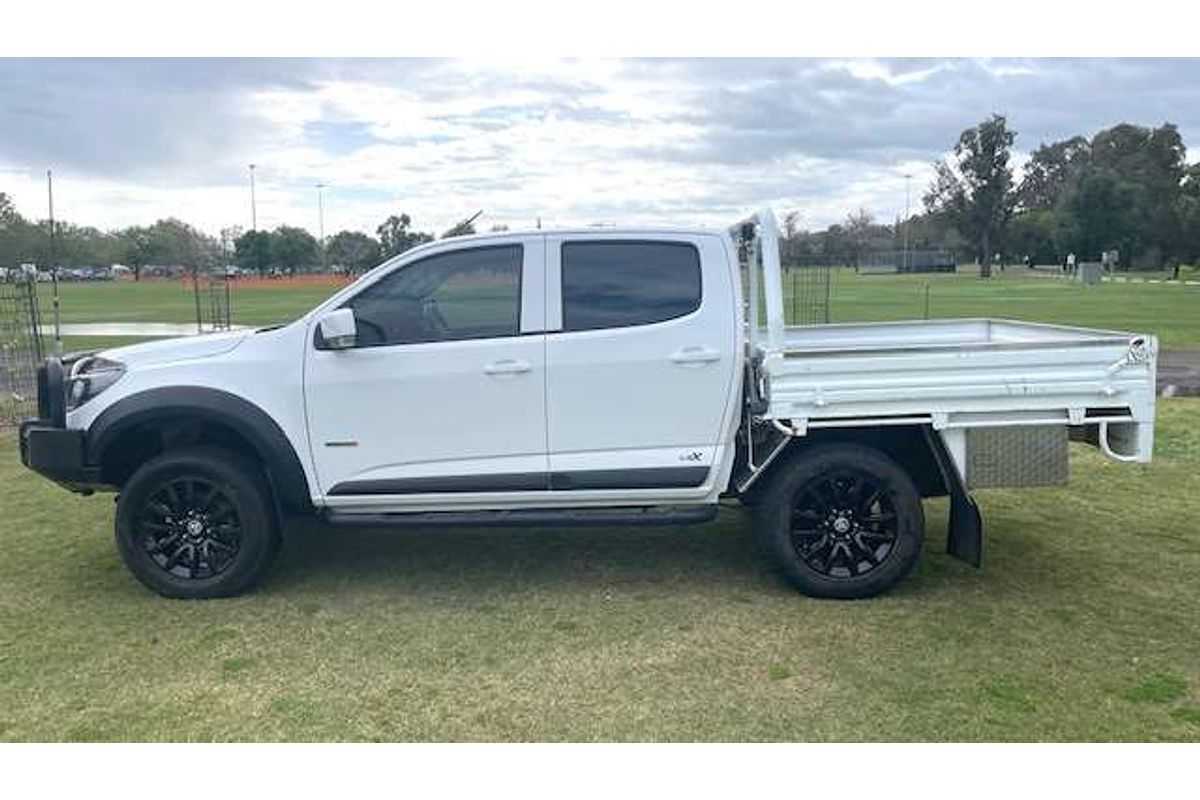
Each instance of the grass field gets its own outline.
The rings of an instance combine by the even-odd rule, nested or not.
[[[860,276],[846,269],[833,271],[830,305],[833,322],[920,319],[924,316],[927,283],[930,317],[997,316],[1158,334],[1166,347],[1200,347],[1200,286],[1165,284],[1108,284],[1085,286],[1053,278],[1029,278],[1014,269],[985,282],[973,276]],[[140,282],[62,284],[61,292],[63,322],[192,322],[196,318],[193,292],[180,281],[147,281]],[[285,322],[298,317],[327,297],[335,287],[281,282],[274,288],[232,288],[233,321],[246,326]],[[66,349],[92,349],[129,343],[137,339],[116,337],[66,337]],[[791,313],[791,284],[785,281],[785,308]],[[43,307],[49,308],[43,289]]]
[[[195,296],[190,286],[179,280],[148,280],[139,282],[64,283],[60,285],[61,318],[63,323],[96,322],[178,322],[191,323],[195,321]],[[281,281],[278,286],[267,288],[241,288],[235,282],[231,291],[233,323],[243,325],[265,325],[289,321],[301,315],[329,296],[338,287],[287,283]],[[87,350],[114,347],[139,341],[137,337],[64,336],[65,350]],[[43,286],[39,288],[44,324],[49,324],[49,290]]]
[[[711,525],[684,529],[375,532],[295,528],[277,566],[259,592],[242,598],[198,603],[162,601],[129,576],[112,546],[112,499],[75,497],[19,467],[11,435],[0,438],[0,740],[534,739],[539,740],[1200,740],[1200,399],[1170,399],[1161,403],[1156,461],[1146,468],[1112,464],[1091,449],[1072,444],[1072,484],[1065,488],[978,492],[987,525],[985,567],[977,571],[944,555],[945,503],[928,503],[929,535],[922,563],[898,591],[868,602],[844,603],[807,600],[780,583],[754,553],[741,512],[730,508]],[[1008,275],[988,284],[965,276],[929,279],[932,316],[991,315],[1157,332],[1169,346],[1200,346],[1200,287],[1151,285],[1086,287]],[[64,321],[186,321],[192,318],[192,297],[177,283],[63,286]],[[921,318],[925,278],[862,277],[839,271],[832,289],[833,320]],[[312,286],[235,293],[234,318],[239,323],[279,322],[303,313],[330,290]],[[67,344],[110,346],[112,339]]]
[[[1013,269],[986,282],[972,275],[942,276],[857,276],[845,269],[833,274],[830,308],[833,322],[922,319],[925,312],[925,286],[929,286],[929,317],[1000,317],[1157,334],[1166,347],[1200,347],[1200,286],[1169,284],[1129,284],[1107,283],[1091,287],[1050,277],[1028,278]]]
[[[239,599],[191,603],[161,600],[138,585],[121,564],[111,541],[112,500],[76,498],[18,467],[10,438],[0,447],[0,503],[5,554],[0,561],[0,740],[512,739],[521,740],[1200,740],[1200,464],[1200,400],[1177,399],[1161,405],[1159,457],[1146,469],[1107,463],[1093,450],[1073,446],[1073,483],[1067,488],[978,493],[987,524],[985,567],[977,571],[943,554],[944,504],[932,502],[926,552],[915,573],[892,594],[867,602],[806,600],[781,584],[755,555],[739,511],[699,528],[550,531],[358,532],[298,529],[261,590]]]

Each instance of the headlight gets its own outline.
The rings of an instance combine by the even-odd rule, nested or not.
[[[125,365],[119,362],[96,356],[89,356],[80,359],[73,364],[66,385],[66,407],[68,411],[75,410],[114,384],[124,374]]]

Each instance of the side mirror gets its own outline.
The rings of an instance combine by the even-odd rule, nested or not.
[[[352,308],[340,308],[328,313],[319,320],[319,328],[325,348],[338,350],[355,347],[357,338],[355,317]]]

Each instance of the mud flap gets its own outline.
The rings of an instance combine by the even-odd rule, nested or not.
[[[964,561],[977,568],[981,566],[982,558],[982,519],[975,500],[964,488],[951,489],[950,500],[950,509],[947,542],[947,553]]]
[[[968,563],[977,568],[982,564],[982,539],[983,527],[982,518],[975,500],[970,494],[941,436],[927,426],[923,430],[942,474],[950,499],[950,509],[947,536],[947,553]]]

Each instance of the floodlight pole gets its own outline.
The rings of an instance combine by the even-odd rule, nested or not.
[[[319,241],[321,253],[321,260],[322,274],[328,271],[327,266],[326,245],[325,241],[323,211],[323,190],[327,185],[319,182],[316,186],[318,197],[319,227]]]
[[[909,263],[909,224],[910,202],[910,186],[911,174],[905,174],[906,184],[906,195],[905,212],[903,224],[903,271],[907,274]]]
[[[49,261],[52,283],[52,300],[54,331],[54,344],[53,351],[56,356],[62,356],[62,347],[60,317],[60,301],[58,288],[57,271],[55,264],[55,228],[52,179],[52,171],[48,169],[47,176],[49,219]]]
[[[252,219],[252,232],[256,232],[257,228],[256,206],[255,183],[255,163],[249,164],[250,192]]]
[[[256,198],[255,187],[255,164],[250,162],[249,168],[252,222],[252,226],[251,230],[252,234],[256,234],[257,230]],[[260,277],[262,273],[262,266],[260,256],[261,249],[256,235],[251,239],[254,250],[254,265]]]

